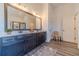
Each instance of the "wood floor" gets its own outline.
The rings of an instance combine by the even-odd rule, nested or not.
[[[79,49],[77,49],[77,44],[73,43],[65,42],[54,41],[50,41],[52,42],[45,44],[48,46],[52,48],[57,50],[57,53],[62,55],[65,56],[79,56]]]

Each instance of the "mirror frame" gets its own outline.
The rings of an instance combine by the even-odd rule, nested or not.
[[[8,19],[7,13],[8,15],[7,8],[8,6],[12,7],[21,11],[29,14],[33,16],[38,17],[30,13],[23,10],[11,5],[8,3],[4,3],[4,13],[5,25],[4,23],[5,30],[8,29],[8,23],[7,25]],[[38,18],[40,18],[40,29],[36,29],[36,28],[33,30],[38,30],[36,31],[41,30],[42,30],[42,20],[39,16]],[[25,28],[27,29],[23,29],[23,30],[31,30],[29,29]],[[12,31],[18,31],[13,29],[12,29]],[[18,29],[18,30],[22,30],[22,29]]]

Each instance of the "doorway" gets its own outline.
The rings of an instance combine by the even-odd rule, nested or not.
[[[77,43],[79,49],[79,13],[76,13],[74,19],[75,26],[74,24],[75,27],[74,30],[75,28],[74,33],[74,34],[76,38],[74,39],[76,39],[76,43]]]

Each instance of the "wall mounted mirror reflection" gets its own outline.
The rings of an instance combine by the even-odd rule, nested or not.
[[[17,27],[17,28],[17,30],[30,30],[31,27],[33,30],[41,30],[42,26],[41,18],[37,17],[32,14],[22,10],[16,7],[9,4],[6,4],[4,5],[5,9],[5,29],[9,29],[16,30],[16,29],[16,28],[14,28],[11,26]],[[14,25],[13,22],[17,22],[17,25]],[[21,23],[19,26],[18,23]],[[18,28],[18,27],[19,27],[20,28]]]

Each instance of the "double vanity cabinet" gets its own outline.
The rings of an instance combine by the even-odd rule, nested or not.
[[[3,37],[0,38],[0,56],[21,56],[26,54],[38,46],[45,42],[46,38],[46,32],[38,32],[40,33],[35,33],[25,34],[13,36]]]

